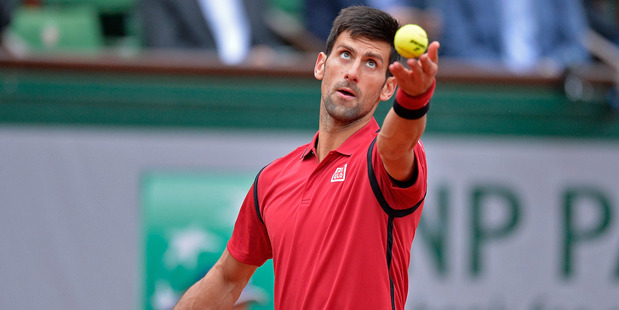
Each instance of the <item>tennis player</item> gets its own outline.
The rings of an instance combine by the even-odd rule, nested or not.
[[[319,128],[311,142],[274,161],[260,171],[243,203],[226,250],[213,268],[184,294],[175,309],[230,309],[258,266],[273,258],[274,268],[274,309],[404,309],[408,290],[408,271],[411,245],[423,206],[426,190],[426,157],[420,138],[425,129],[426,117],[438,67],[438,42],[431,42],[427,53],[416,59],[407,60],[408,68],[401,64],[393,45],[394,34],[400,26],[395,19],[382,11],[367,7],[355,6],[342,10],[334,22],[325,52],[319,53],[314,70],[315,77],[321,81],[321,94]],[[395,93],[396,98],[380,129],[373,115],[379,102],[389,100]]]

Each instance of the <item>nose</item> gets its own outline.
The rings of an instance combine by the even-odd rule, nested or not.
[[[345,74],[345,78],[350,81],[356,83],[358,83],[359,79],[359,69],[360,65],[358,62],[354,62],[348,69]]]

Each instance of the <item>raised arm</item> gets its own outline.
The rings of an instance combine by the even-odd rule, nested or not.
[[[406,181],[410,179],[414,172],[413,166],[415,162],[415,157],[413,149],[424,132],[426,123],[426,115],[416,118],[415,111],[411,112],[408,119],[397,114],[392,107],[386,116],[377,139],[377,148],[386,169],[390,176],[399,181]],[[407,59],[410,69],[405,68],[400,62],[392,63],[389,68],[396,79],[399,88],[396,95],[396,100],[404,106],[413,104],[421,107],[428,102],[432,94],[435,81],[435,76],[438,70],[438,42],[432,42],[428,48],[428,52],[422,55],[417,59]],[[423,113],[418,110],[417,114]]]
[[[189,288],[174,308],[174,310],[197,309],[231,309],[257,268],[257,266],[250,265],[242,263],[235,259],[226,249],[218,261],[204,277]]]

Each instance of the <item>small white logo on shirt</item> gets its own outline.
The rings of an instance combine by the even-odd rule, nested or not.
[[[345,180],[345,176],[347,164],[346,163],[343,167],[339,167],[336,169],[334,174],[332,175],[331,182],[342,182]]]

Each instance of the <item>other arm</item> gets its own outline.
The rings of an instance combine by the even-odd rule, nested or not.
[[[398,116],[391,107],[384,121],[377,139],[377,148],[386,169],[390,176],[399,181],[408,181],[414,174],[415,155],[413,149],[424,132],[426,123],[426,116],[416,119],[406,119]],[[432,42],[428,48],[428,52],[422,55],[417,59],[407,59],[410,70],[397,62],[391,64],[389,68],[394,76],[399,87],[398,92],[403,92],[413,100],[418,96],[423,97],[433,84],[438,68],[438,42]]]
[[[257,266],[250,265],[242,263],[235,259],[226,249],[218,261],[204,277],[187,290],[173,310],[196,309],[231,309],[257,268]]]

